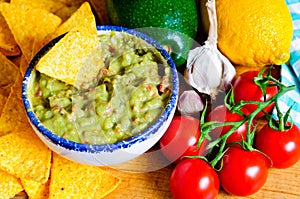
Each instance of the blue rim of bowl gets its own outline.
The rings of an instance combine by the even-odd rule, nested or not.
[[[112,152],[119,149],[123,149],[128,148],[133,144],[145,141],[149,137],[157,132],[162,124],[169,118],[172,112],[176,107],[177,103],[179,84],[178,76],[175,64],[170,56],[163,48],[160,44],[153,39],[147,35],[138,31],[124,27],[120,26],[114,26],[104,25],[102,26],[97,26],[97,31],[113,31],[129,33],[129,34],[137,36],[156,48],[161,54],[170,66],[172,71],[172,93],[169,102],[166,107],[164,111],[157,120],[152,123],[149,127],[140,133],[125,140],[121,141],[111,144],[86,144],[70,141],[59,136],[53,133],[44,126],[35,115],[32,109],[31,104],[28,98],[27,91],[27,87],[30,76],[36,64],[41,57],[62,38],[65,34],[62,35],[56,38],[51,41],[46,45],[34,56],[29,65],[25,73],[24,78],[22,84],[22,98],[25,109],[29,120],[44,136],[51,140],[51,142],[55,144],[70,150],[76,151],[93,153],[106,152]]]

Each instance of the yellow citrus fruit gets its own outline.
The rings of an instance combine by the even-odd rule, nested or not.
[[[288,61],[290,54],[290,47],[293,31],[292,19],[285,0],[216,0],[216,4],[218,28],[218,46],[220,51],[232,62],[237,65],[255,66],[269,65],[273,64],[278,65],[282,64]],[[206,15],[201,15],[207,18],[207,12]],[[202,13],[204,9],[202,4]]]

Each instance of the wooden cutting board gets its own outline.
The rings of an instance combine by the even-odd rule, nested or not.
[[[169,188],[169,179],[172,171],[175,165],[174,164],[164,165],[165,163],[163,155],[155,154],[154,158],[151,156],[144,155],[121,165],[116,168],[105,168],[117,176],[122,180],[118,188],[108,195],[105,199],[117,199],[121,198],[140,199],[140,198],[147,199],[171,199],[172,197]],[[221,189],[216,199],[300,199],[300,161],[292,167],[285,169],[280,169],[270,168],[267,181],[260,191],[247,197],[239,197],[230,195]],[[258,123],[257,129],[259,132],[260,128],[267,122],[265,120],[261,119],[257,121]],[[148,153],[159,150],[159,146],[154,146]],[[153,170],[150,172],[146,172],[152,168],[158,168]],[[161,165],[165,166],[160,168]]]
[[[121,179],[121,182],[116,189],[103,199],[172,199],[172,196],[169,190],[169,179],[174,165],[170,165],[150,172],[140,172],[150,165],[154,163],[153,161],[145,158],[138,158],[123,165],[122,164],[122,169],[105,167],[103,169],[107,170]],[[269,175],[266,183],[260,191],[248,197],[240,197],[229,195],[221,189],[216,199],[300,199],[300,160],[297,164],[290,168],[286,169],[281,169],[269,168]],[[26,199],[27,197],[23,191],[13,199]]]
[[[147,199],[166,199],[173,198],[169,190],[169,178],[173,168],[173,164],[163,168],[156,171],[144,173],[135,173],[113,169],[108,169],[113,173],[119,177],[120,177],[122,181],[118,188],[108,195],[105,199],[118,199],[123,198],[138,199],[142,198]],[[269,169],[269,175],[266,183],[260,191],[250,196],[246,197],[238,197],[230,195],[221,190],[217,198],[218,199],[240,199],[244,198],[251,199],[300,199],[300,162],[290,168],[286,169],[275,169],[273,168]],[[135,164],[138,168],[141,163],[139,160],[136,160],[131,163],[133,169]]]

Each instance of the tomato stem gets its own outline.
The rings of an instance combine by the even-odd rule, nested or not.
[[[277,115],[279,119],[279,129],[281,132],[284,131],[284,127],[285,125],[283,115],[279,108],[278,102],[276,100],[275,105],[277,111]]]
[[[225,134],[221,136],[217,139],[213,141],[208,144],[207,148],[210,152],[211,150],[219,145],[219,149],[214,159],[209,162],[214,169],[217,164],[222,158],[226,150],[226,141],[231,134],[241,126],[248,121],[246,142],[242,141],[243,142],[242,147],[247,150],[255,150],[252,146],[254,137],[255,129],[252,132],[251,127],[253,123],[255,116],[262,111],[266,107],[271,104],[275,102],[278,113],[280,120],[279,129],[285,129],[287,117],[283,117],[281,113],[277,102],[278,98],[285,94],[287,92],[295,89],[295,86],[286,86],[274,78],[269,73],[265,76],[262,76],[263,70],[258,76],[255,81],[259,82],[258,85],[264,90],[263,93],[267,93],[265,91],[266,87],[271,86],[276,86],[280,87],[278,93],[269,99],[262,102],[252,101],[241,101],[237,104],[232,103],[233,95],[233,89],[230,90],[225,97],[224,101],[228,109],[236,112],[242,114],[241,108],[248,104],[254,104],[258,107],[250,114],[244,117],[244,119],[236,122],[223,122],[221,123],[213,121],[208,122],[204,122],[204,116],[207,106],[202,113],[201,118],[201,135],[198,144],[199,147],[203,140],[208,137],[210,138],[209,133],[214,129],[218,127],[228,126],[232,126],[230,130]],[[226,102],[229,100],[229,103]]]
[[[277,113],[278,120],[276,120],[270,116],[268,115],[269,124],[270,128],[274,129],[275,130],[279,130],[277,131],[283,132],[292,128],[293,123],[292,118],[289,122],[290,114],[290,112],[293,106],[294,105],[290,106],[290,107],[284,115],[280,110],[279,106],[278,101],[275,101],[275,106]]]

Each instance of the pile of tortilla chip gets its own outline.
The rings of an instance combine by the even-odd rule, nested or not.
[[[69,161],[54,153],[48,148],[42,142],[34,132],[26,117],[21,96],[21,88],[23,76],[30,61],[40,48],[57,36],[66,33],[67,38],[74,38],[79,31],[81,36],[89,36],[91,39],[81,47],[90,47],[93,51],[94,45],[95,37],[89,35],[88,30],[94,33],[96,26],[95,19],[90,4],[81,0],[0,0],[0,180],[0,198],[12,198],[16,195],[31,199],[48,198],[87,198],[102,198],[115,189],[120,184],[120,179],[109,172],[99,167],[83,165]],[[41,64],[41,68],[47,72],[48,69],[46,64]],[[43,61],[50,62],[51,56]],[[95,58],[88,57],[88,60],[92,62]],[[50,70],[51,75],[57,75]],[[65,56],[71,56],[71,53]]]

